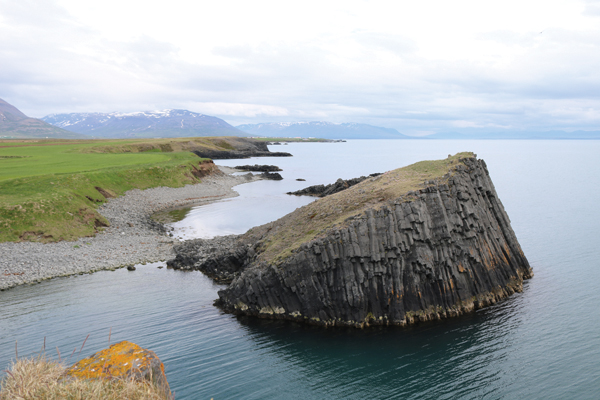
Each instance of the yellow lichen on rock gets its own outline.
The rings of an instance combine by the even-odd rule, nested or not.
[[[170,390],[164,370],[164,365],[153,351],[144,349],[133,343],[126,341],[122,341],[79,361],[67,370],[65,376],[80,379],[123,379],[146,380],[153,382],[167,394],[170,396]]]

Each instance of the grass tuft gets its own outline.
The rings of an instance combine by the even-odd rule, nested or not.
[[[131,379],[93,380],[63,379],[66,368],[59,362],[48,360],[45,355],[32,358],[23,358],[13,361],[10,370],[5,371],[6,375],[0,383],[0,400],[120,400],[124,399],[133,400],[164,400],[169,398],[149,381],[138,381]]]

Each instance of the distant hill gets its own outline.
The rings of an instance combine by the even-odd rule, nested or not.
[[[61,128],[74,132],[100,138],[142,138],[175,137],[228,136],[240,136],[244,137],[250,136],[219,118],[183,110],[169,109],[170,110],[126,113],[84,113],[54,114],[43,117],[44,121]]]
[[[0,98],[0,138],[66,138],[70,139],[85,138],[85,136],[64,130],[49,124],[39,119],[31,118],[27,116],[15,107]]]
[[[410,137],[400,133],[395,129],[379,127],[366,124],[352,123],[343,123],[337,124],[329,122],[315,121],[311,122],[266,123],[238,125],[237,128],[253,136],[278,137],[314,137],[330,139],[409,139]]]

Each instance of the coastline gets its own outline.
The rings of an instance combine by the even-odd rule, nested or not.
[[[99,212],[110,222],[110,226],[93,237],[86,237],[70,242],[44,243],[28,242],[10,242],[0,243],[0,290],[5,290],[20,285],[38,283],[47,279],[114,269],[136,264],[163,261],[174,257],[173,246],[178,240],[171,238],[161,229],[162,225],[151,220],[150,216],[155,213],[175,208],[205,204],[239,195],[233,190],[233,186],[261,179],[248,174],[235,176],[227,174],[231,172],[229,168],[220,168],[221,172],[203,178],[202,183],[176,188],[160,187],[143,190],[135,189],[127,192],[122,196],[112,199],[99,208]]]

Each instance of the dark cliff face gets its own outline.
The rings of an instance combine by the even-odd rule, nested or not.
[[[254,157],[288,157],[293,156],[289,153],[283,152],[270,152],[267,146],[267,143],[256,140],[243,138],[237,138],[233,141],[231,141],[229,150],[222,150],[206,148],[198,148],[191,151],[202,158],[221,159],[240,159]]]
[[[523,280],[533,275],[510,224],[509,219],[497,195],[484,162],[473,158],[462,159],[449,175],[401,198],[387,201],[384,205],[369,209],[343,226],[330,231],[327,235],[305,243],[278,263],[261,261],[259,244],[253,262],[244,262],[248,267],[235,277],[228,289],[220,291],[216,304],[226,311],[241,315],[294,320],[329,326],[405,325],[416,322],[455,316],[491,304],[522,289]]]

